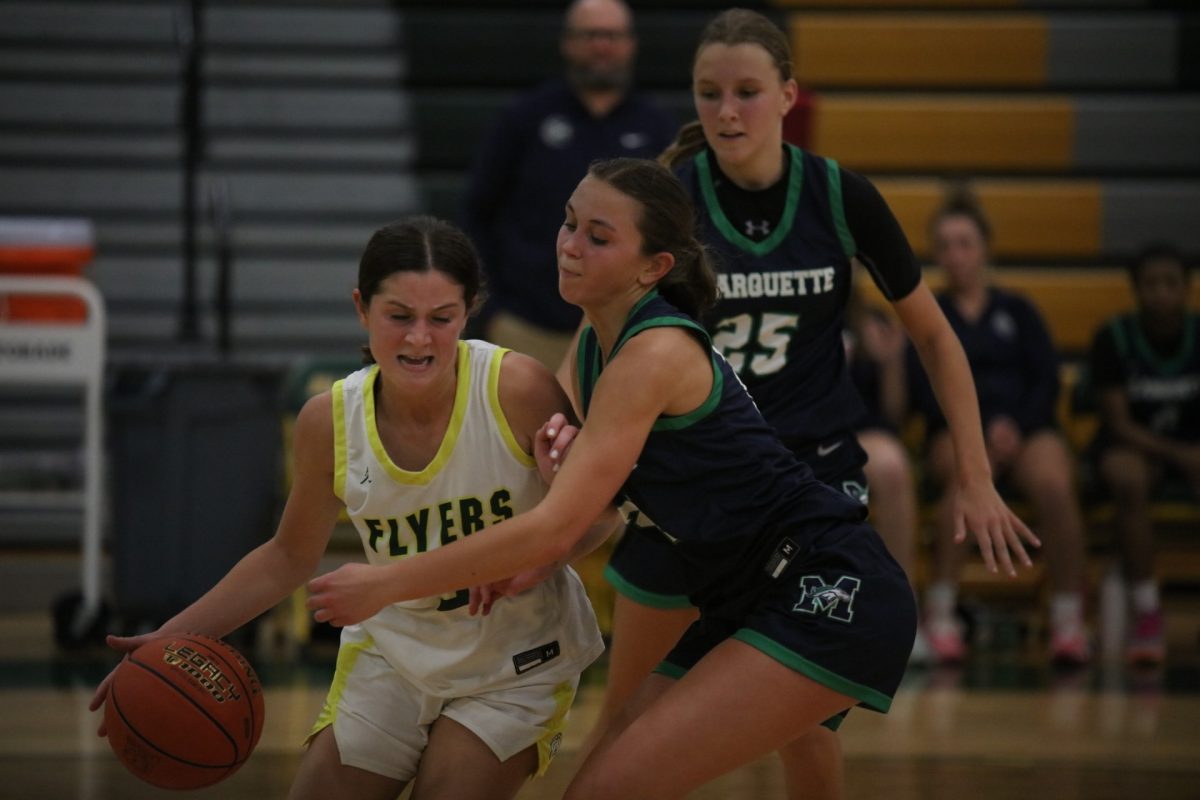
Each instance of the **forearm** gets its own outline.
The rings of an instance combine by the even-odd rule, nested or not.
[[[615,507],[610,506],[602,514],[588,529],[584,535],[567,554],[562,561],[563,564],[569,564],[591,553],[613,534],[621,523],[621,516]]]
[[[554,525],[551,514],[539,506],[512,519],[491,527],[482,532],[439,548],[374,569],[371,594],[383,605],[445,594],[465,587],[489,584],[512,576],[526,570],[565,560],[567,555],[588,531],[587,525],[566,521],[562,526]]]
[[[222,637],[242,626],[278,604],[314,573],[317,567],[317,560],[296,558],[272,539],[246,555],[210,590],[185,609],[162,625],[160,631],[167,633],[193,632]]]

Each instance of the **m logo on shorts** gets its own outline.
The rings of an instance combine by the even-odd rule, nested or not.
[[[800,578],[800,585],[803,595],[800,601],[794,605],[793,610],[800,613],[814,615],[823,614],[834,620],[845,623],[851,623],[854,614],[853,605],[855,597],[861,585],[861,579],[843,575],[832,585],[826,582],[821,576],[809,575]]]

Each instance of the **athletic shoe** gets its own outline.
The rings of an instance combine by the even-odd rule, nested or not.
[[[932,620],[926,623],[924,632],[935,660],[939,664],[957,664],[965,660],[967,650],[959,622],[952,620]]]
[[[1166,652],[1163,615],[1160,609],[1152,612],[1137,614],[1134,621],[1133,632],[1126,651],[1127,660],[1132,664],[1153,665],[1160,664],[1165,660]]]
[[[1091,649],[1086,630],[1081,626],[1072,625],[1053,632],[1051,638],[1051,661],[1058,665],[1071,667],[1086,665],[1091,659]]]
[[[934,654],[928,639],[922,627],[918,627],[916,633],[913,645],[908,662],[910,666],[927,666],[935,662]]]

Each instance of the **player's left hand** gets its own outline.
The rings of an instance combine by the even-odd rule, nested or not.
[[[1033,566],[1024,544],[1039,548],[1042,542],[1007,505],[999,495],[991,481],[987,480],[961,486],[956,498],[954,513],[954,542],[964,543],[968,530],[975,535],[986,567],[991,572],[997,572],[999,564],[1009,576],[1016,576],[1014,557],[1026,568]]]
[[[512,577],[486,585],[471,587],[470,592],[469,612],[472,616],[478,613],[487,616],[496,601],[502,598],[512,598],[532,588],[545,580],[558,569],[558,564],[553,563],[525,570]]]
[[[569,423],[565,415],[556,412],[539,430],[534,438],[534,456],[543,479],[548,484],[552,483],[554,475],[565,459],[571,444],[579,431],[578,427]]]
[[[367,564],[353,563],[344,565],[331,572],[313,579],[308,583],[309,597],[305,606],[313,611],[314,620],[340,627],[360,622],[376,614],[387,604],[385,599],[381,599],[380,568]]]

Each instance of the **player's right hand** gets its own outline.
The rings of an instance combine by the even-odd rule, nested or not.
[[[125,653],[132,652],[142,645],[162,636],[158,632],[126,637],[111,635],[106,636],[106,644],[113,649]],[[104,705],[116,670],[115,666],[98,686],[88,706],[89,711],[96,711]],[[102,737],[106,736],[106,728],[105,721],[102,715],[97,732],[98,736]]]

